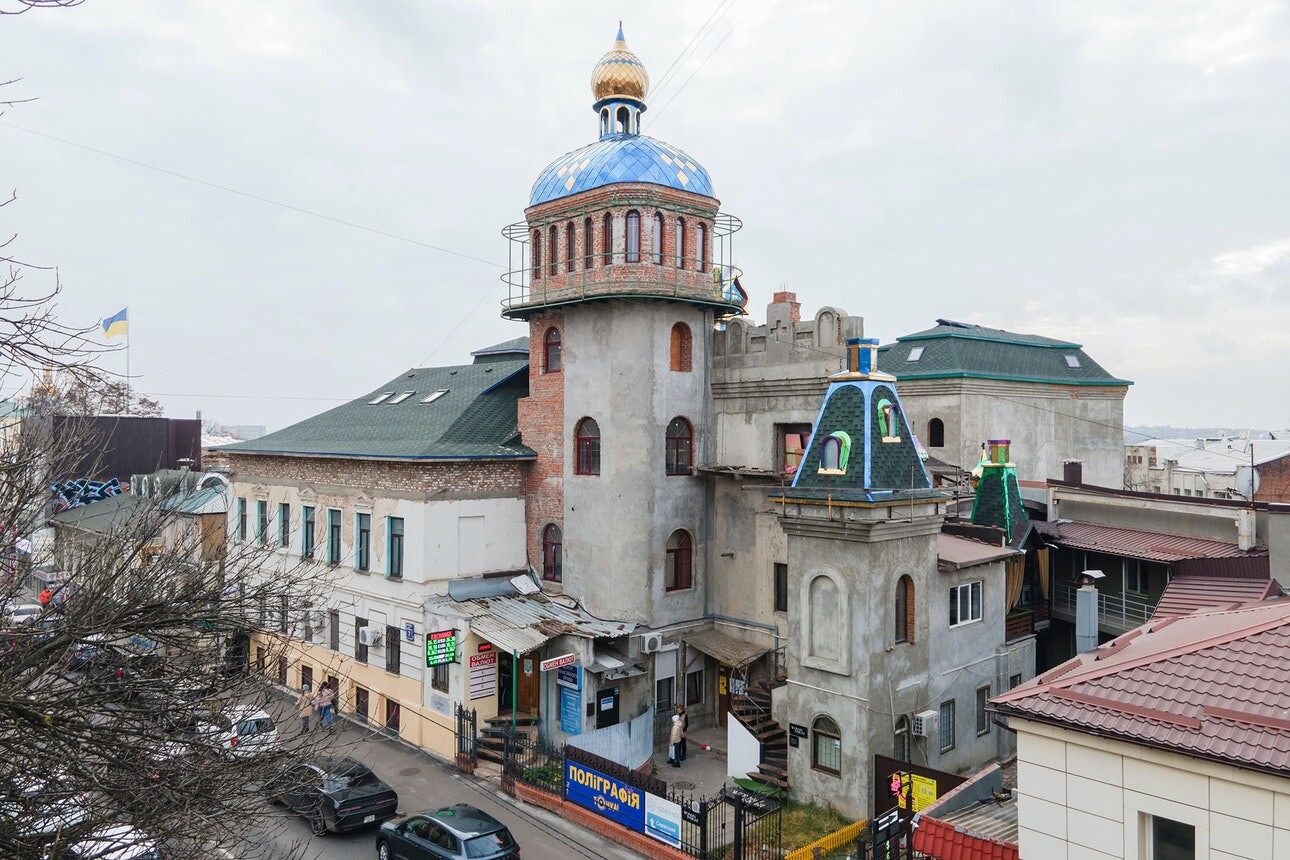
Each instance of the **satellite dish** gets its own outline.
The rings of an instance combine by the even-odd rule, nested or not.
[[[1252,498],[1258,492],[1260,485],[1260,480],[1258,472],[1250,466],[1243,466],[1237,469],[1235,477],[1235,486],[1238,492],[1248,500]]]

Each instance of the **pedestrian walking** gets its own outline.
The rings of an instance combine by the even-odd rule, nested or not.
[[[684,706],[677,704],[677,712],[681,718],[681,736],[679,748],[679,760],[684,761],[687,756],[688,715]]]
[[[333,729],[333,717],[335,694],[330,684],[325,681],[313,699],[318,711],[320,726],[326,728],[330,733]]]
[[[674,767],[680,767],[680,757],[681,745],[683,737],[683,717],[679,712],[672,716],[669,741],[669,763]]]
[[[39,593],[38,597],[39,601],[42,606],[49,604],[52,598],[52,592],[47,586]]]
[[[314,710],[314,698],[311,692],[311,685],[307,682],[301,686],[301,691],[296,701],[298,715],[301,721],[301,733],[309,731],[309,725],[310,717]]]

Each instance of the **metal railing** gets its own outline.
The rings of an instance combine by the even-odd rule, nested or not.
[[[1130,630],[1147,623],[1155,609],[1155,604],[1148,601],[1120,595],[1098,592],[1098,626],[1122,632]],[[1051,604],[1053,614],[1064,616],[1073,621],[1075,617],[1077,587],[1070,583],[1057,583],[1053,591]]]

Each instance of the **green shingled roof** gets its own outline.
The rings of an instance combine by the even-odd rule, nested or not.
[[[517,419],[517,400],[528,395],[527,358],[507,360],[489,360],[461,366],[411,369],[365,395],[343,405],[257,439],[215,449],[238,454],[282,454],[413,459],[507,459],[535,457],[535,453],[520,443]],[[437,391],[447,391],[430,403],[422,402]],[[388,393],[378,404],[372,402]]]
[[[1127,386],[1131,381],[1114,377],[1084,352],[1079,344],[1035,335],[1022,334],[946,320],[937,320],[937,325],[930,329],[898,338],[896,343],[880,347],[879,367],[901,380],[970,377],[1076,385]]]

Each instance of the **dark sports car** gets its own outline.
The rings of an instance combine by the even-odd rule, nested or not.
[[[269,797],[305,817],[316,835],[353,830],[382,823],[396,815],[398,803],[397,793],[360,762],[347,757],[317,759],[292,765],[267,783],[264,788]]]

